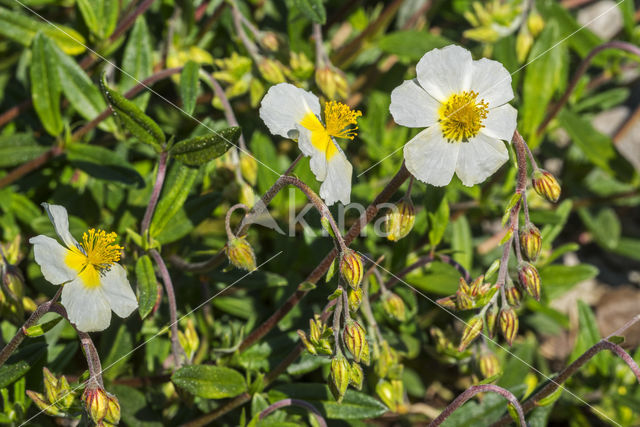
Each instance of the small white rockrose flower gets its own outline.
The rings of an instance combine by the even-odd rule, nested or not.
[[[74,324],[78,330],[86,332],[106,330],[110,323],[112,310],[123,319],[128,316],[139,306],[123,267],[118,264],[122,247],[115,244],[116,234],[92,229],[83,234],[82,243],[78,243],[69,231],[69,223],[66,209],[62,206],[42,204],[54,226],[56,233],[66,246],[62,246],[54,239],[44,235],[39,235],[28,240],[34,247],[35,261],[40,265],[44,278],[54,285],[63,285],[61,301],[66,310],[70,322]]]
[[[282,83],[271,87],[261,102],[260,115],[272,134],[296,140],[303,154],[310,157],[310,167],[317,180],[321,182],[320,196],[329,207],[337,201],[347,205],[350,201],[352,167],[334,138],[343,138],[353,140],[357,132],[357,119],[362,113],[351,109],[347,105],[334,101],[326,102],[324,110],[324,124],[320,118],[321,109],[318,97],[309,92],[288,83]]]
[[[392,91],[390,110],[396,123],[404,126],[424,129],[404,146],[404,156],[407,169],[419,180],[437,186],[444,186],[450,182],[455,171],[464,185],[471,186],[482,182],[510,158],[503,140],[510,141],[516,128],[517,111],[508,103],[514,96],[509,72],[498,62],[484,58],[474,62],[469,51],[461,47],[452,45],[444,48],[431,50],[422,57],[416,68],[416,79],[406,81]]]

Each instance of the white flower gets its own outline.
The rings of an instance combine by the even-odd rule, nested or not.
[[[416,68],[417,78],[406,81],[392,91],[390,110],[396,122],[407,127],[426,128],[404,146],[404,156],[407,169],[419,180],[437,186],[444,186],[450,182],[455,171],[464,185],[469,186],[482,182],[496,171],[509,157],[507,149],[502,140],[510,141],[516,128],[517,111],[507,103],[513,98],[510,73],[498,62],[486,59],[473,60],[469,51],[458,46],[453,46],[431,50],[422,57]]]
[[[362,113],[352,110],[344,104],[333,101],[325,103],[324,114],[324,124],[320,118],[320,103],[318,98],[309,92],[287,83],[282,83],[271,87],[261,102],[260,116],[272,133],[286,138],[297,139],[299,147],[303,154],[310,157],[310,166],[318,181],[322,182],[320,189],[320,195],[328,206],[338,201],[346,205],[350,200],[352,167],[334,138],[354,139],[357,127],[350,127],[357,124],[357,119]]]
[[[112,310],[123,319],[128,316],[139,306],[132,290],[123,267],[116,262],[120,259],[121,246],[113,244],[117,234],[93,229],[83,234],[83,243],[78,243],[70,233],[67,210],[62,206],[42,203],[57,234],[66,247],[62,246],[55,239],[42,235],[31,238],[29,242],[34,245],[34,259],[40,266],[45,279],[55,285],[63,285],[61,301],[67,312],[69,320],[81,331],[87,332],[104,330],[110,325]]]

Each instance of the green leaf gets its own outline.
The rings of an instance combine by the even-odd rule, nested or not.
[[[635,25],[635,21],[634,17],[635,13],[635,6],[633,0],[623,0],[618,3],[618,7],[621,9],[622,13],[625,32],[628,37],[632,36]]]
[[[53,49],[53,45],[49,39],[42,33],[38,33],[35,38],[32,49],[32,57],[30,70],[31,92],[34,107],[46,131],[53,136],[59,135],[63,129],[63,124],[60,109],[60,98],[61,92],[60,81],[58,75],[58,64],[55,56],[51,54]]]
[[[156,277],[150,257],[147,255],[142,255],[136,262],[135,270],[137,283],[139,311],[141,318],[144,319],[151,311],[155,305],[158,298],[157,281]]]
[[[236,396],[246,391],[247,387],[244,377],[238,372],[230,368],[210,365],[193,365],[183,367],[176,371],[171,377],[173,382],[178,386],[199,397],[210,399],[219,399]]]
[[[573,266],[569,266],[555,264],[548,265],[539,269],[540,278],[543,290],[543,294],[546,294],[548,299],[551,300],[565,293],[578,283],[595,277],[599,272],[597,268],[588,264],[580,264]]]
[[[63,318],[59,316],[49,321],[29,327],[25,331],[25,335],[32,338],[40,336],[44,334],[50,330],[58,324]]]
[[[314,23],[322,24],[326,24],[326,12],[322,0],[293,0],[294,9],[301,12],[303,14]]]
[[[633,167],[618,153],[609,137],[599,132],[592,126],[591,122],[564,108],[558,115],[558,120],[560,124],[569,134],[573,142],[585,155],[592,163],[618,178],[624,181],[628,181],[633,175]]]
[[[501,368],[504,373],[496,385],[509,389],[522,385],[523,380],[530,369],[538,344],[533,336],[528,336],[524,342],[515,344],[511,354]]]
[[[308,383],[279,384],[269,391],[269,400],[273,403],[284,398],[289,397],[303,400],[310,403],[320,411],[325,418],[334,419],[354,419],[373,418],[379,416],[388,411],[388,408],[382,403],[373,397],[367,394],[349,389],[345,394],[342,403],[336,402],[328,387],[324,384]]]
[[[187,165],[192,166],[200,166],[224,154],[230,147],[236,143],[241,133],[240,127],[231,127],[222,130],[217,133],[204,136],[194,137],[177,143],[170,149],[170,153],[174,158]]]
[[[147,400],[145,394],[131,387],[116,384],[110,386],[109,391],[115,394],[119,401],[121,406],[121,416],[123,421],[128,425],[140,427],[163,427],[162,417],[158,412]]]
[[[155,212],[150,227],[150,236],[155,237],[166,227],[169,222],[183,206],[185,202],[190,190],[194,183],[198,173],[197,169],[190,168],[179,163],[175,163],[168,176],[163,191],[162,195]]]
[[[11,384],[26,374],[33,366],[46,357],[47,351],[47,345],[43,342],[38,342],[24,346],[21,350],[15,353],[9,358],[5,364],[0,367],[0,389],[4,388]]]
[[[591,216],[587,209],[583,208],[578,211],[581,218],[586,226],[593,235],[598,244],[608,250],[614,250],[618,245],[620,241],[621,231],[621,224],[615,212],[612,208],[605,208],[599,211],[595,217]]]
[[[398,31],[382,36],[377,42],[377,47],[384,52],[397,55],[404,60],[414,62],[419,60],[426,52],[436,48],[441,48],[450,44],[453,42],[448,39],[439,35],[432,34],[426,31],[412,30]]]
[[[461,274],[451,265],[439,261],[435,261],[424,268],[424,273],[417,270],[413,273],[407,276],[406,281],[413,286],[423,291],[434,293],[438,295],[450,295],[456,292]]]
[[[583,300],[578,300],[578,333],[574,348],[569,358],[569,363],[573,362],[601,339],[596,319],[590,307]],[[601,353],[593,357],[592,361],[603,376],[608,375],[607,362],[605,355]]]
[[[428,233],[430,245],[434,248],[440,243],[444,235],[447,226],[449,222],[450,211],[448,201],[446,197],[443,197],[435,213],[428,212],[430,228]]]
[[[57,58],[58,64],[58,74],[60,81],[62,91],[71,104],[81,116],[90,121],[107,109],[107,105],[98,88],[91,80],[82,68],[70,57],[57,47],[54,46],[52,54]],[[97,125],[100,129],[110,132],[117,130],[115,122],[110,117]]]
[[[117,181],[129,185],[143,186],[144,182],[142,176],[122,157],[107,148],[85,144],[76,143],[67,146],[67,155],[69,160],[77,167],[83,170],[93,177],[107,181]]]
[[[118,4],[117,0],[77,0],[77,4],[84,19],[85,23],[92,33],[102,40],[110,36],[114,29],[118,15]]]
[[[624,237],[621,237],[618,244],[614,251],[614,252],[628,257],[636,260],[640,260],[640,239],[636,239]]]
[[[36,141],[31,134],[23,133],[18,134],[0,136],[0,167],[9,167],[18,165],[34,159],[46,151],[46,147],[38,145]]]
[[[153,71],[153,49],[148,27],[143,16],[139,16],[130,34],[123,56],[122,65],[123,71],[120,83],[120,88],[124,94],[143,80],[151,75]],[[131,101],[144,111],[147,105],[150,96],[150,92],[143,92]]]
[[[180,91],[183,104],[183,109],[188,115],[192,114],[195,108],[199,87],[199,72],[200,68],[199,64],[193,61],[188,61],[184,66],[180,78]]]
[[[149,117],[142,112],[134,103],[123,96],[106,85],[104,74],[100,82],[102,91],[107,101],[110,105],[114,112],[126,129],[130,132],[141,142],[152,146],[157,152],[161,151],[165,142],[165,135],[157,124]]]
[[[452,238],[452,249],[454,250],[453,259],[459,263],[468,270],[471,269],[473,257],[473,246],[470,226],[466,217],[463,215],[456,219],[456,221],[452,222],[452,229],[453,233]]]
[[[127,329],[126,324],[122,323],[116,330],[113,326],[101,336],[100,348],[108,349],[108,353],[106,357],[102,356],[102,365],[109,368],[104,370],[103,375],[105,379],[113,379],[117,377],[124,371],[128,369],[128,362],[133,354],[133,337],[131,332]]]
[[[95,6],[103,1],[100,0],[77,0],[76,2],[79,9],[86,25],[89,30],[96,35],[100,35],[100,22],[101,20],[94,9],[94,5]]]

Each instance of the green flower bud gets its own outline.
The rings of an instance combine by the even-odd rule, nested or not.
[[[333,99],[346,98],[348,94],[348,84],[344,75],[341,71],[329,65],[316,69],[315,76],[315,80],[318,87],[325,94],[328,99]]]
[[[479,335],[482,330],[484,323],[482,317],[478,315],[479,316],[475,316],[469,321],[464,330],[458,350],[460,352],[464,351],[471,342]]]
[[[495,354],[490,352],[486,352],[481,355],[478,360],[478,364],[480,371],[484,378],[490,378],[496,375],[500,372],[500,364],[498,359]]]
[[[441,306],[448,309],[453,310],[457,309],[457,301],[456,296],[449,296],[436,300],[436,303]]]
[[[108,400],[107,409],[106,414],[104,418],[104,421],[111,424],[116,425],[119,423],[121,416],[121,412],[119,403],[117,397],[108,393],[107,392]]]
[[[91,388],[87,387],[84,392],[82,398],[85,408],[93,421],[97,424],[101,423],[107,414],[109,401],[106,391],[101,388]]]
[[[245,237],[236,237],[228,242],[225,248],[225,252],[229,260],[235,267],[249,271],[252,271],[256,269],[256,262],[255,255],[251,246],[248,242]]]
[[[516,40],[516,56],[519,63],[524,63],[534,42],[534,38],[530,32],[527,28],[523,26],[518,33]]]
[[[397,354],[395,350],[391,347],[389,345],[387,341],[382,341],[380,349],[380,353],[376,361],[375,369],[376,373],[380,378],[387,378],[394,365],[398,364],[399,359]]]
[[[67,410],[73,403],[75,398],[75,394],[71,388],[65,376],[61,376],[58,380],[57,391],[57,397],[56,404],[59,408],[63,410]]]
[[[534,189],[539,195],[554,203],[558,201],[561,193],[561,188],[557,180],[549,171],[538,169],[533,173],[532,184]]]
[[[363,296],[363,292],[362,288],[358,288],[350,290],[348,298],[349,308],[351,312],[356,312],[359,308],[362,301]]]
[[[297,330],[297,334],[298,334],[305,347],[310,354],[316,355],[317,351],[314,345],[311,344],[308,340],[306,335],[304,331],[300,330]]]
[[[277,51],[279,46],[279,42],[277,37],[275,33],[270,31],[263,32],[260,40],[260,44],[267,49],[271,51]]]
[[[534,10],[529,13],[527,20],[527,26],[529,30],[533,37],[537,37],[544,28],[545,27],[545,23],[541,15],[536,11]]]
[[[290,52],[290,59],[289,64],[291,71],[290,76],[292,80],[301,82],[309,80],[314,72],[315,66],[303,52],[298,53],[294,52]]]
[[[492,305],[487,311],[485,315],[486,322],[489,335],[490,338],[494,338],[496,322],[498,315],[498,309],[496,304],[492,304]]]
[[[264,79],[271,84],[275,84],[282,83],[286,81],[284,73],[285,73],[285,68],[279,61],[266,58],[263,58],[261,62],[258,65],[258,69]]]
[[[403,238],[409,234],[413,227],[415,222],[415,208],[410,198],[400,200],[396,205],[396,208],[386,215],[385,219],[385,223],[387,235],[387,239],[391,241],[397,241]]]
[[[527,292],[531,296],[538,301],[540,300],[540,293],[541,283],[539,274],[537,270],[534,266],[526,262],[524,262],[520,265],[518,273],[519,281],[521,285]]]
[[[513,307],[519,307],[522,296],[522,293],[519,288],[513,285],[513,283],[508,283],[505,287],[505,296],[509,305]]]
[[[382,297],[382,302],[383,308],[388,315],[393,318],[401,322],[403,322],[406,318],[406,313],[405,306],[404,302],[402,298],[396,294],[392,292],[386,292]]]
[[[363,278],[363,264],[360,256],[352,250],[347,248],[341,253],[339,266],[342,277],[353,289],[358,288]]]
[[[179,330],[178,333],[179,341],[186,354],[188,359],[191,360],[199,347],[199,338],[194,325],[192,319],[188,319],[187,326],[184,332]]]
[[[366,336],[366,332],[362,326],[358,322],[351,320],[346,322],[343,333],[343,340],[347,349],[352,355],[357,363],[358,362],[362,361],[368,365],[368,358],[369,348]]]
[[[518,316],[513,308],[509,307],[507,308],[502,308],[499,315],[499,320],[501,332],[503,336],[510,346],[513,342],[513,341],[517,335],[519,324]]]
[[[357,389],[360,390],[362,389],[364,375],[362,367],[356,362],[351,362],[350,380],[350,384]]]
[[[52,403],[56,401],[58,396],[58,381],[56,377],[45,367],[43,367],[43,378],[45,390],[45,394],[48,401]]]
[[[36,405],[40,410],[44,411],[47,415],[54,416],[60,416],[64,415],[56,406],[46,401],[44,395],[30,390],[26,390],[26,393],[29,397]]]
[[[530,261],[535,261],[540,253],[542,241],[541,236],[540,230],[532,224],[528,224],[520,233],[520,245],[522,254]]]
[[[258,165],[256,160],[253,156],[243,151],[240,154],[240,166],[242,175],[247,182],[252,185],[256,185],[257,177]]]
[[[330,379],[330,387],[335,399],[339,402],[341,402],[349,384],[351,373],[351,368],[347,359],[342,354],[338,354],[331,360]]]
[[[394,397],[394,393],[393,386],[390,381],[380,379],[376,386],[376,392],[378,396],[389,409],[394,412],[396,411],[397,407]]]

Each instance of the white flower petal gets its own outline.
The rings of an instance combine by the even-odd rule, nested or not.
[[[404,148],[404,156],[407,169],[418,179],[423,182],[437,186],[443,186],[447,184],[451,181],[456,165],[460,143],[449,143],[442,137],[442,133],[438,126],[432,126],[422,131],[406,144]]]
[[[483,127],[480,132],[488,136],[510,142],[516,129],[517,123],[517,110],[509,104],[504,104],[502,106],[489,110],[487,117],[483,122]]]
[[[327,172],[327,162],[325,152],[319,150],[311,143],[312,132],[300,125],[297,125],[296,128],[299,132],[298,141],[298,146],[304,155],[310,157],[310,168],[319,182],[323,182],[326,178]]]
[[[89,288],[85,286],[80,278],[64,285],[61,297],[61,301],[67,312],[69,320],[72,323],[80,330],[84,332],[102,331],[110,325],[111,317],[111,309],[107,300],[104,294],[101,286],[93,287]]]
[[[412,127],[427,127],[435,124],[438,120],[438,109],[441,103],[431,96],[420,86],[418,80],[407,80],[393,90],[391,94],[391,103],[389,109],[396,123],[403,126]]]
[[[477,136],[466,143],[460,143],[460,151],[456,168],[456,173],[465,186],[471,186],[482,182],[500,168],[509,158],[508,151],[504,142],[480,133]]]
[[[133,311],[137,309],[138,305],[135,295],[127,278],[125,269],[120,265],[116,263],[111,266],[111,269],[105,272],[101,279],[103,292],[112,310],[120,317],[124,318],[129,316]]]
[[[350,202],[352,166],[348,161],[343,151],[342,151],[332,139],[332,144],[336,144],[338,150],[327,163],[327,174],[326,179],[320,187],[320,196],[325,202],[328,207],[339,201],[346,206]]]
[[[54,239],[43,235],[39,235],[28,240],[34,247],[34,256],[36,263],[40,265],[44,278],[52,284],[57,285],[70,281],[76,278],[78,273],[65,264],[65,260],[70,251],[61,245]]]
[[[471,83],[471,77],[473,68],[471,52],[459,46],[451,45],[440,49],[434,49],[426,53],[417,64],[416,68],[417,78],[420,84],[428,93],[439,101],[444,102],[451,94],[469,90]]]
[[[478,99],[483,100],[489,104],[489,108],[494,108],[502,105],[510,101],[514,96],[511,84],[512,79],[510,74],[502,64],[496,61],[484,58],[473,62],[473,67],[471,89],[478,93]]]
[[[56,233],[68,248],[74,248],[78,246],[76,239],[71,234],[69,231],[69,224],[67,211],[65,207],[58,205],[53,205],[46,203],[41,203],[47,213],[49,218],[53,225]]]
[[[272,134],[279,135],[286,138],[296,139],[299,136],[295,125],[309,112],[319,116],[320,114],[320,104],[318,98],[309,92],[288,83],[280,83],[270,88],[262,100],[259,112],[261,118],[265,123]]]

